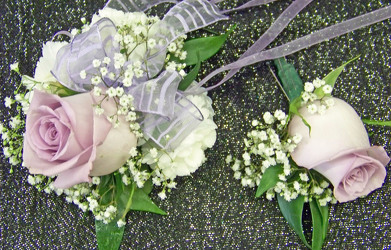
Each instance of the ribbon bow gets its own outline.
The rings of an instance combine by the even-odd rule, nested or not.
[[[126,93],[134,97],[133,103],[136,111],[141,113],[140,124],[145,135],[162,148],[171,149],[176,148],[184,138],[199,125],[203,118],[202,114],[198,108],[184,96],[187,94],[177,90],[182,78],[177,71],[162,70],[167,51],[167,45],[185,33],[207,26],[226,17],[220,14],[215,6],[208,2],[200,0],[186,0],[174,6],[165,16],[160,24],[160,36],[164,42],[153,55],[148,50],[145,55],[146,64],[142,65],[143,69],[148,73],[139,78],[134,77],[132,86],[124,88]],[[98,69],[93,66],[93,62],[96,58],[101,61],[108,56],[111,60],[106,66],[108,71],[120,76],[120,70],[114,66],[114,58],[121,50],[119,45],[114,38],[117,30],[113,22],[107,18],[103,18],[91,26],[88,31],[74,37],[70,43],[62,48],[58,53],[52,73],[60,83],[69,88],[78,92],[90,91],[93,87],[91,83],[92,77],[98,75]],[[123,84],[120,78],[113,80],[105,76],[104,81],[107,85],[115,87]],[[124,67],[133,63],[130,59],[125,63]],[[114,1],[121,6],[126,6],[120,1]],[[85,70],[85,78],[79,73]]]

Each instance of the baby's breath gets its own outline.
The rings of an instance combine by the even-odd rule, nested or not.
[[[271,201],[277,194],[289,201],[296,199],[300,195],[304,196],[305,201],[310,201],[316,197],[322,206],[333,201],[333,193],[329,186],[328,182],[323,180],[315,172],[299,167],[291,160],[290,155],[301,141],[302,137],[299,133],[290,137],[287,132],[287,126],[290,117],[280,110],[276,110],[273,114],[269,112],[264,113],[263,117],[263,121],[256,120],[252,121],[253,130],[249,132],[245,141],[245,145],[244,152],[239,159],[233,158],[230,154],[226,159],[226,163],[231,165],[234,172],[234,179],[240,179],[243,186],[253,187],[260,185],[263,175],[269,167],[279,166],[281,171],[276,177],[278,180],[274,187],[270,188],[266,193],[266,198]],[[315,85],[325,86],[321,81],[315,84],[311,83],[306,83],[306,90],[315,91]],[[316,113],[320,108],[313,104],[309,104],[309,109],[313,109]],[[308,100],[313,98],[312,93],[303,92],[308,94]],[[322,109],[326,105],[321,105]]]

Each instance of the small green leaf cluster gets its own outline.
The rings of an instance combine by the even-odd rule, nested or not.
[[[175,46],[172,46],[172,48],[180,48],[181,50],[171,54],[167,56],[166,61],[173,67],[177,66],[178,67],[193,66],[186,75],[182,73],[184,77],[180,84],[178,88],[179,90],[184,91],[195,81],[198,75],[199,71],[201,67],[201,63],[205,61],[217,53],[222,47],[225,43],[229,35],[232,33],[236,26],[233,26],[225,33],[221,35],[204,37],[191,39],[184,41],[186,38],[186,36],[182,36],[177,40],[182,43]],[[170,45],[169,50],[170,52]]]

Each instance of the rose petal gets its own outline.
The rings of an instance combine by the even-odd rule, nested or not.
[[[111,173],[115,171],[124,165],[129,158],[129,152],[132,148],[137,146],[137,139],[134,134],[130,132],[129,123],[121,118],[119,126],[116,128],[109,128],[107,135],[97,148],[96,159],[94,160],[93,167],[90,174],[92,176],[98,176],[105,175]],[[99,126],[94,126],[94,135],[100,135],[102,130],[106,129]],[[103,138],[94,137],[95,143]],[[105,106],[114,105],[114,103],[106,103]],[[106,110],[110,109],[108,106],[104,109]],[[96,117],[94,118],[98,119],[101,117]],[[98,122],[95,124],[103,124]]]
[[[325,161],[334,157],[340,153],[348,150],[369,148],[370,145],[367,133],[363,124],[358,115],[350,105],[343,101],[337,98],[333,98],[335,105],[326,110],[326,114],[322,115],[309,113],[306,107],[301,108],[299,111],[311,126],[311,134],[309,134],[309,130],[299,116],[294,116],[289,125],[289,135],[299,134],[303,137],[298,146],[291,155],[293,159],[298,165],[310,169]]]
[[[92,147],[90,152],[87,154],[91,156],[90,157],[88,161],[83,161],[86,163],[80,165],[76,164],[75,163],[76,166],[67,170],[61,172],[57,177],[53,185],[57,188],[68,188],[80,183],[86,182],[90,182],[91,180],[92,179],[88,176],[93,166],[92,162],[96,157],[96,148]]]
[[[346,202],[368,194],[374,190],[382,186],[386,175],[385,165],[387,165],[390,160],[383,147],[374,146],[366,149],[356,150],[350,150],[337,154],[335,157],[320,164],[313,169],[317,171],[327,178],[334,185],[334,197],[340,202]],[[363,178],[356,183],[351,182],[351,175],[357,172],[356,168],[360,168],[366,172],[361,177]]]
[[[74,136],[83,148],[90,146],[93,142],[93,125],[94,123],[93,118],[95,113],[93,107],[94,101],[90,93],[84,93],[66,97],[61,99],[61,103],[64,111],[67,115],[69,117],[71,129],[74,132],[75,136]]]

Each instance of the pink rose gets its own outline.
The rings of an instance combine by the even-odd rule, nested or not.
[[[337,98],[333,98],[335,105],[326,110],[326,114],[310,114],[305,106],[298,111],[302,114],[311,127],[311,134],[299,117],[294,116],[289,125],[289,135],[301,134],[303,138],[296,149],[291,155],[294,161],[300,166],[310,169],[314,169],[330,180],[334,187],[334,195],[339,202],[345,202],[368,194],[372,191],[382,186],[386,175],[386,171],[385,167],[390,160],[384,148],[377,146],[370,146],[368,135],[360,118],[351,106],[345,102]],[[319,106],[319,102],[315,103]]]
[[[106,115],[116,114],[116,106],[114,100],[105,100],[102,104],[106,114],[96,115],[93,105],[98,101],[90,92],[62,98],[39,91],[35,91],[26,118],[26,130],[24,142],[23,155],[24,164],[28,167],[31,174],[42,174],[48,176],[58,175],[54,183],[57,188],[67,188],[79,183],[91,181],[90,176],[98,176],[108,174],[115,171],[125,163],[129,156],[129,152],[132,147],[136,146],[137,142],[135,135],[130,132],[128,123],[122,119],[118,128],[112,128],[112,124],[106,119]]]

